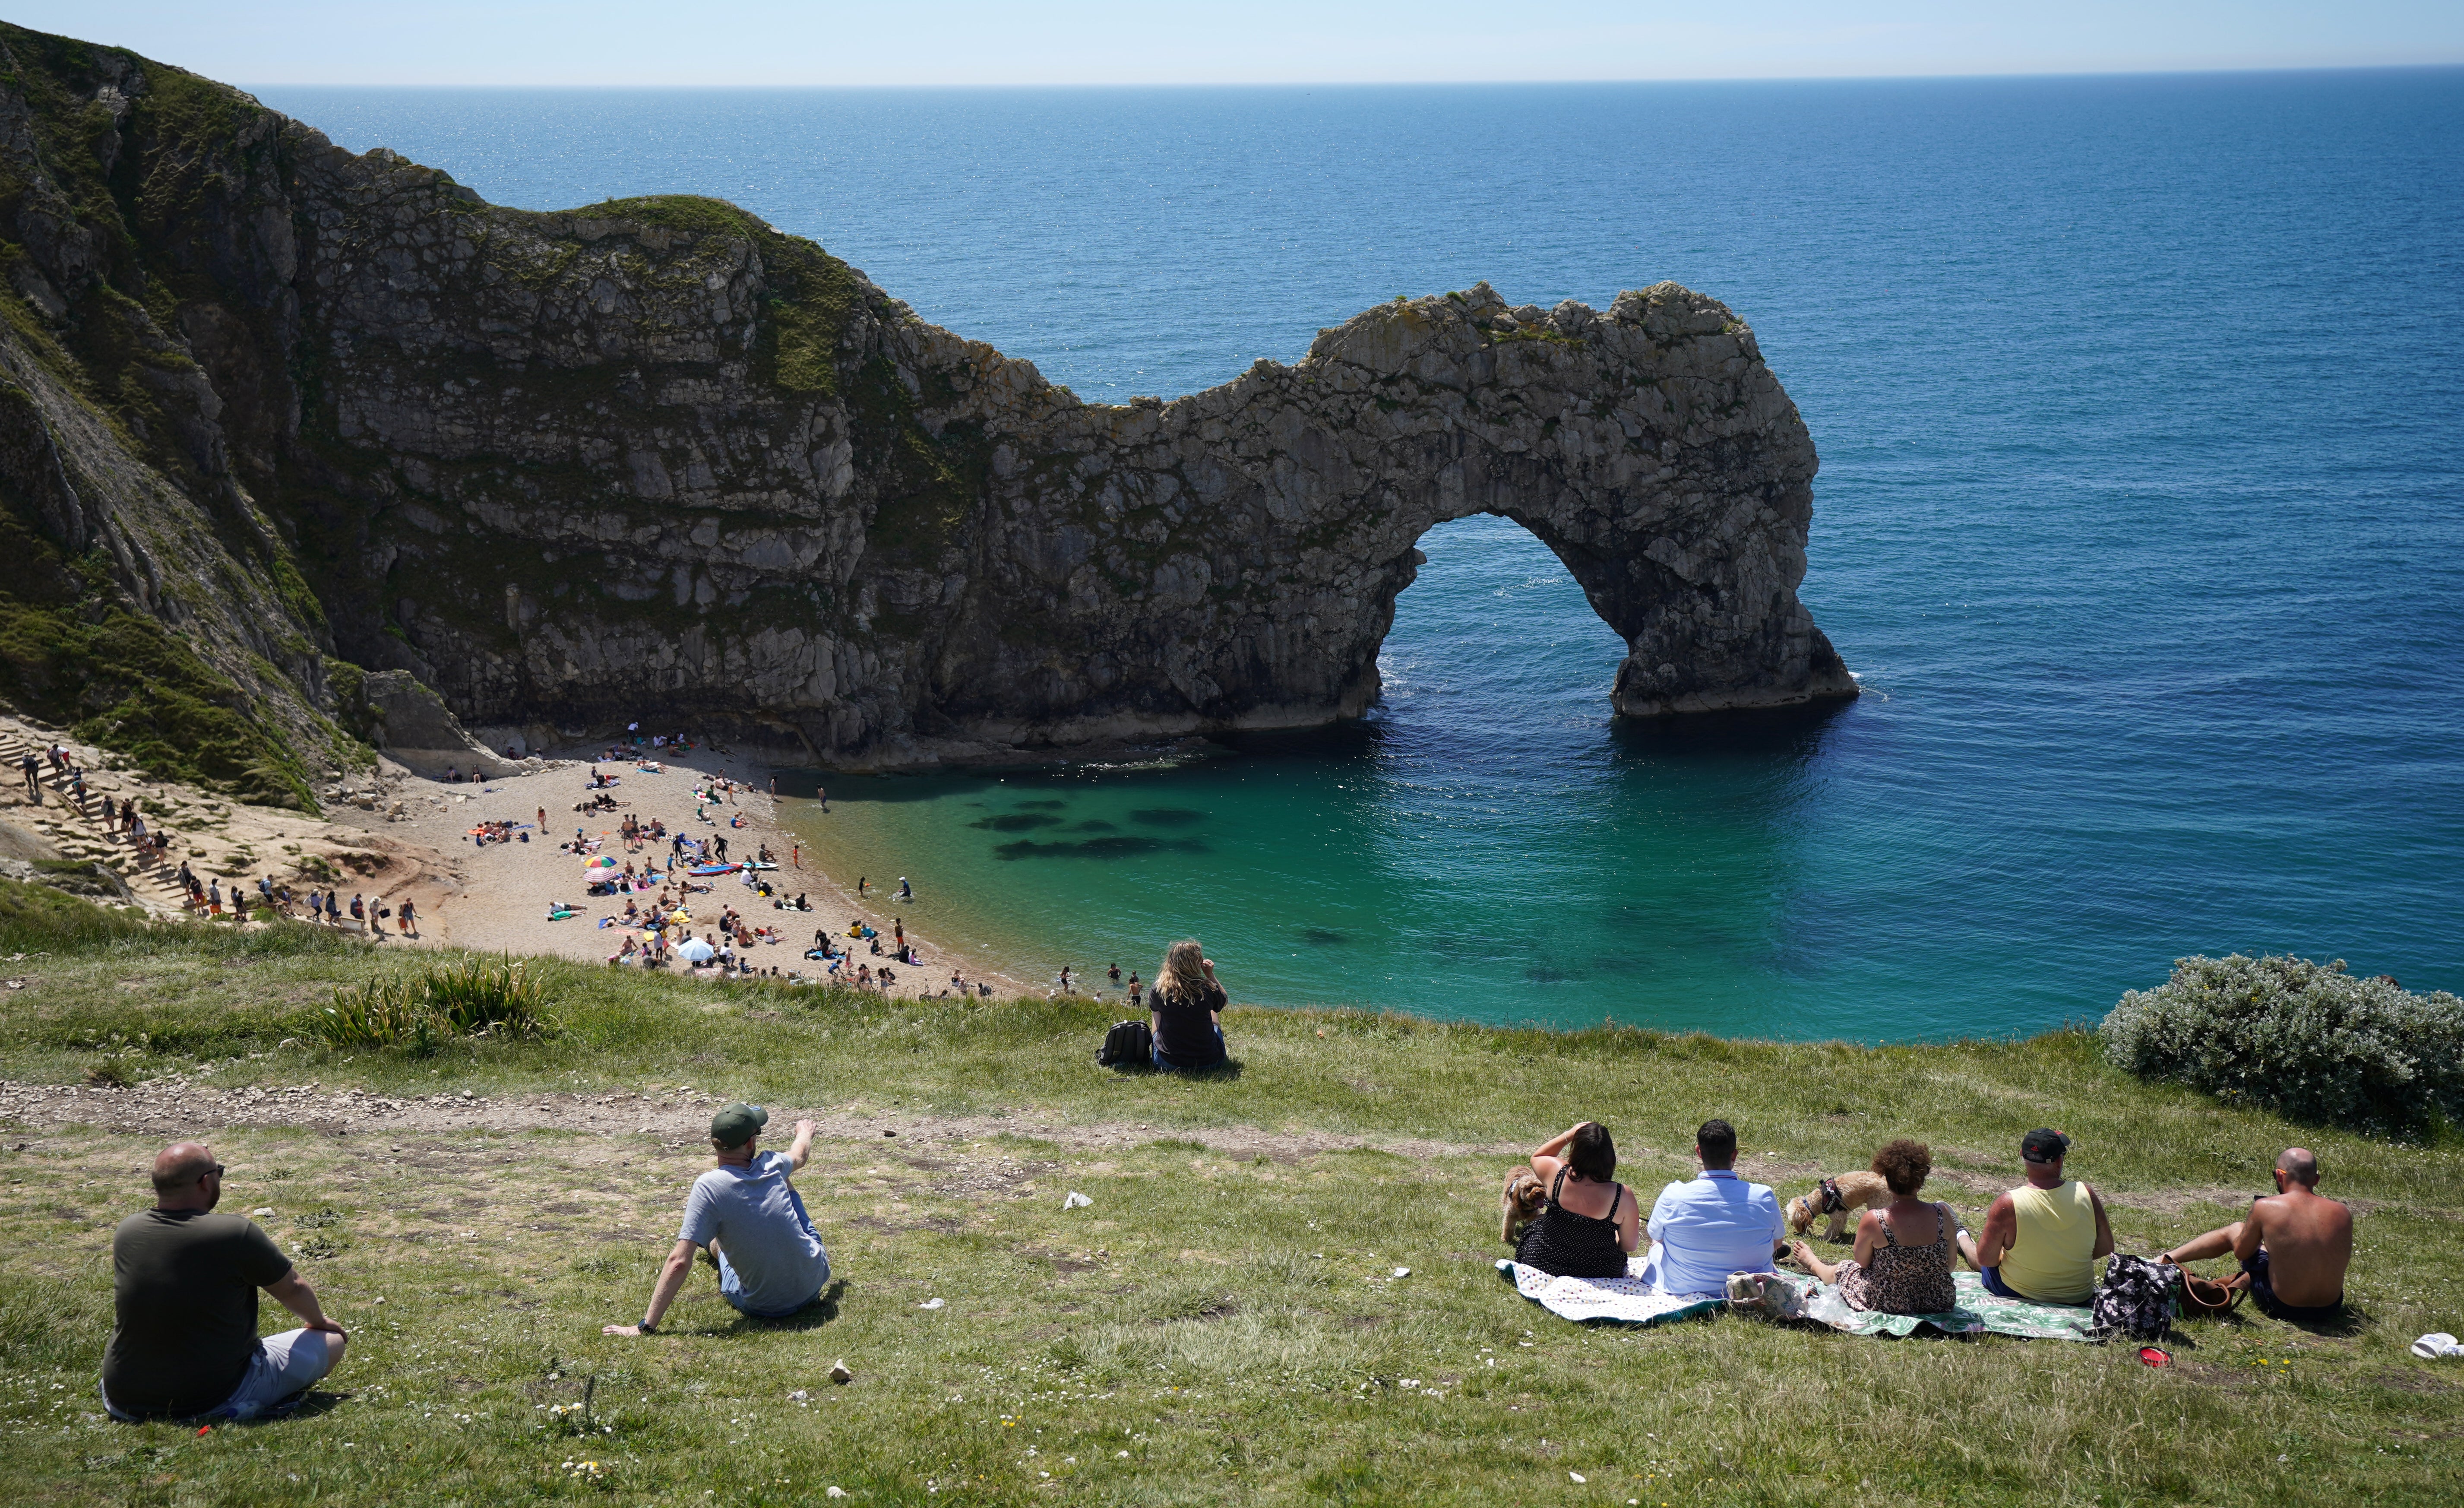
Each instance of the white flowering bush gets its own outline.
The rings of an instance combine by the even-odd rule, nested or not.
[[[2219,959],[2198,956],[2178,960],[2168,982],[2155,989],[2126,992],[2101,1025],[2100,1035],[2109,1060],[2144,1077],[2184,1082],[2227,1099],[2263,1104],[2290,1118],[2376,1133],[2413,1135],[2447,1121],[2464,1122],[2464,1000],[2444,991],[2411,994],[2388,979],[2352,976],[2342,959],[2323,965],[2285,955],[2254,959],[2237,954]]]

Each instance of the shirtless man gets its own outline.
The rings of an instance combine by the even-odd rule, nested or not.
[[[2208,1232],[2162,1254],[2157,1260],[2177,1265],[2232,1254],[2238,1258],[2255,1304],[2270,1318],[2291,1321],[2331,1320],[2341,1317],[2344,1278],[2353,1250],[2352,1215],[2345,1206],[2315,1192],[2321,1171],[2314,1152],[2294,1146],[2277,1157],[2273,1171],[2277,1195],[2255,1197],[2246,1219]]]

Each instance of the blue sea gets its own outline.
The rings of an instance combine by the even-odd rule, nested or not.
[[[1673,278],[1728,302],[1802,410],[1823,459],[1803,598],[1862,681],[1863,699],[1832,714],[1622,725],[1604,699],[1620,647],[1546,548],[1503,519],[1439,528],[1384,651],[1387,698],[1364,721],[1313,734],[1247,739],[1181,761],[829,781],[833,811],[796,816],[834,876],[913,879],[912,928],[1019,974],[1151,967],[1173,937],[1199,936],[1239,1001],[1362,1004],[1444,1017],[1884,1041],[2017,1033],[2095,1018],[2188,952],[2295,950],[2424,987],[2464,988],[2464,70],[2313,74],[1595,86],[656,92],[264,89],[261,97],[356,149],[387,144],[503,203],[543,210],[666,190],[726,196],[845,256],[928,319],[1027,358],[1092,401],[1210,387],[1379,300],[1490,282],[1512,302],[1590,301]]]

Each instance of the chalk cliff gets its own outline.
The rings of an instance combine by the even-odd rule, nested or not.
[[[1375,654],[1431,524],[1480,511],[1511,516],[1554,549],[1629,648],[1610,697],[1639,717],[1854,696],[1854,681],[1798,600],[1816,457],[1806,429],[1742,322],[1718,302],[1670,283],[1619,295],[1607,309],[1513,307],[1487,287],[1378,306],[1318,335],[1305,357],[1176,401],[1089,406],[1021,361],[927,323],[824,250],[711,199],[635,199],[554,214],[507,210],[382,148],[358,157],[232,90],[121,52],[0,27],[0,694],[162,762],[211,733],[220,767],[185,771],[275,793],[349,751],[368,724],[361,670],[408,670],[469,723],[732,725],[795,736],[825,761],[884,765],[1098,740],[1318,721],[1360,712],[1376,695]]]

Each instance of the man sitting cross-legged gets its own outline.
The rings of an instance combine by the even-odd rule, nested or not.
[[[2315,1192],[2321,1170],[2314,1153],[2293,1146],[2277,1157],[2273,1172],[2277,1196],[2255,1196],[2246,1219],[2208,1232],[2162,1254],[2157,1260],[2177,1265],[2232,1254],[2238,1258],[2255,1301],[2263,1314],[2281,1320],[2318,1321],[2341,1319],[2344,1278],[2353,1251],[2353,1219],[2347,1207]]]
[[[326,1319],[313,1291],[262,1230],[244,1217],[212,1212],[222,1193],[223,1168],[204,1144],[181,1142],[158,1153],[151,1171],[157,1205],[120,1223],[113,1239],[115,1326],[104,1354],[101,1381],[105,1408],[114,1419],[180,1418],[249,1419],[306,1389],[340,1364],[348,1339],[342,1328]],[[256,1295],[260,1287],[304,1321],[304,1327],[259,1339]]]
[[[1687,1296],[1723,1294],[1732,1273],[1768,1271],[1787,1228],[1776,1198],[1770,1186],[1739,1180],[1733,1169],[1737,1144],[1736,1133],[1727,1120],[1713,1118],[1698,1128],[1696,1155],[1703,1171],[1697,1179],[1666,1185],[1655,1203],[1645,1229],[1652,1243],[1640,1274],[1662,1294]]]
[[[638,1325],[604,1325],[605,1335],[636,1336],[652,1333],[689,1276],[695,1248],[706,1248],[718,1269],[721,1296],[741,1313],[760,1318],[783,1318],[815,1299],[831,1275],[826,1253],[789,1178],[808,1161],[813,1131],[810,1120],[798,1121],[791,1148],[784,1154],[759,1152],[757,1139],[768,1117],[761,1107],[738,1103],[724,1108],[712,1121],[711,1138],[718,1165],[697,1177],[689,1194],[679,1238],[658,1279],[645,1318]]]
[[[1957,1237],[1962,1255],[1977,1269],[1986,1290],[2000,1297],[2050,1304],[2087,1305],[2094,1296],[2097,1262],[2114,1251],[2115,1242],[2101,1200],[2086,1183],[2067,1180],[2062,1172],[2070,1139],[2051,1129],[2038,1128],[2022,1139],[2021,1154],[2028,1184],[1998,1197],[1990,1208],[1979,1239],[1961,1230]]]

